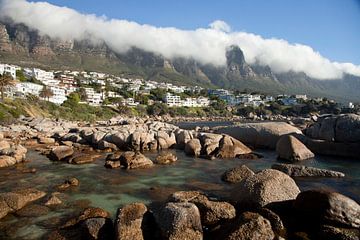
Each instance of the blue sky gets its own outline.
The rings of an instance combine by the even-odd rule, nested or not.
[[[198,1],[190,0],[175,1],[155,0],[151,1],[146,0],[48,0],[49,3],[72,8],[83,13],[93,13],[97,15],[104,15],[108,17],[135,21],[139,23],[154,25],[160,27],[175,27],[183,29],[194,29],[200,27],[205,27],[214,20],[220,19],[226,22],[236,31],[244,31],[261,35],[266,38],[281,38],[293,43],[302,43],[310,46],[332,61],[351,62],[360,66],[360,0],[255,0]]]

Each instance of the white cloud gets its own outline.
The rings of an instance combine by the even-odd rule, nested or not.
[[[229,45],[236,44],[243,50],[247,62],[252,63],[256,62],[262,65],[268,65],[277,73],[290,71],[303,72],[312,77],[323,79],[341,78],[345,72],[360,76],[360,67],[350,63],[344,63],[332,62],[308,46],[299,44],[291,44],[281,39],[265,39],[258,35],[244,32],[232,32],[228,24],[220,20],[215,21],[210,24],[210,28],[199,28],[191,31],[187,31],[169,27],[165,28],[160,28],[148,25],[143,25],[125,20],[110,19],[88,14],[82,14],[70,8],[60,7],[44,2],[28,2],[24,0],[0,0],[0,16],[9,18],[18,23],[23,23],[45,35],[68,40],[74,39],[79,40],[91,38],[94,42],[104,41],[114,50],[121,53],[125,52],[133,46],[161,54],[167,58],[181,57],[192,58],[204,64],[222,65],[226,64],[225,50]]]
[[[225,22],[221,20],[217,20],[209,24],[209,25],[212,29],[225,32],[229,32],[231,31],[231,27]]]

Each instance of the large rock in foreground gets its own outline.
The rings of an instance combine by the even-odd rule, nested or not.
[[[290,135],[286,135],[281,137],[277,143],[276,147],[276,151],[281,159],[283,159],[294,162],[299,161],[300,161],[312,158],[315,156],[306,146],[295,137]]]
[[[229,229],[225,230],[225,233],[222,234],[221,239],[230,240],[239,240],[237,239],[246,240],[273,240],[275,236],[270,221],[266,219],[259,214],[251,212],[245,212],[235,221]]]
[[[120,157],[120,163],[125,169],[129,169],[146,168],[153,166],[153,162],[148,158],[139,152],[135,152],[127,151],[128,152],[124,152]]]
[[[294,180],[286,174],[277,170],[270,169],[266,169],[256,174],[245,179],[235,186],[234,191],[235,192],[234,196],[236,201],[240,204],[244,204],[251,207],[262,207],[270,203],[278,202],[295,199],[300,192],[300,191]]]
[[[183,239],[202,240],[203,238],[202,227],[201,222],[200,213],[198,209],[195,204],[191,203],[167,203],[164,207],[159,210],[155,215],[156,220],[159,227],[162,235],[164,239],[174,240]]]
[[[127,205],[122,208],[118,210],[117,218],[115,224],[115,235],[117,240],[129,239],[136,240],[142,240],[144,239],[142,227],[144,218],[144,215],[147,211],[147,207],[142,203],[134,203]]]
[[[0,193],[0,218],[4,217],[9,213],[19,210],[25,206],[27,204],[31,202],[39,199],[45,196],[46,194],[45,192],[34,189],[23,189],[25,190],[20,190],[12,192],[2,193]]]
[[[283,172],[287,174],[292,177],[344,177],[345,175],[346,174],[340,172],[324,169],[322,169],[311,167],[301,165],[289,164],[274,164],[273,166],[272,164],[272,169],[275,169]]]
[[[353,200],[339,193],[325,191],[311,190],[302,192],[298,195],[294,203],[294,207],[298,213],[302,217],[304,224],[311,222],[318,224],[323,224],[338,225],[353,228],[360,228],[360,205]]]
[[[284,122],[263,122],[261,123],[248,123],[240,124],[233,126],[225,127],[217,129],[217,132],[227,134],[233,137],[246,144],[248,144],[254,147],[261,147],[266,148],[275,149],[277,141],[279,140],[282,135],[293,134],[293,133],[302,134],[299,129]]]

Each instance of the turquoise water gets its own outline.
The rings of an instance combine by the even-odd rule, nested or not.
[[[273,163],[278,162],[274,151],[258,151],[265,157],[258,160],[243,160],[239,159],[217,160],[209,160],[187,157],[181,150],[170,150],[178,156],[178,161],[171,165],[157,165],[149,169],[137,170],[107,169],[103,166],[106,155],[91,164],[78,166],[64,163],[51,162],[45,157],[34,151],[30,150],[28,156],[30,162],[10,168],[0,170],[0,186],[1,192],[10,191],[17,188],[32,187],[51,193],[56,191],[56,186],[62,183],[67,177],[75,177],[79,179],[81,186],[65,191],[61,196],[65,204],[61,207],[53,208],[45,215],[34,217],[19,217],[11,214],[0,221],[0,238],[9,238],[9,233],[13,239],[37,239],[53,229],[62,221],[70,216],[77,214],[84,208],[89,206],[105,208],[114,216],[117,208],[132,202],[143,202],[147,204],[152,202],[165,200],[171,193],[180,190],[202,190],[210,195],[226,198],[232,193],[232,186],[222,182],[220,176],[226,170],[238,165],[245,164],[255,171],[270,167]],[[325,157],[317,157],[313,160],[305,161],[305,165],[341,171],[346,174],[346,178],[297,178],[296,181],[302,190],[314,188],[331,189],[342,193],[360,202],[360,160]],[[22,167],[38,169],[35,174],[21,172]],[[155,159],[158,153],[147,153],[148,158]],[[41,200],[38,204],[42,204]]]

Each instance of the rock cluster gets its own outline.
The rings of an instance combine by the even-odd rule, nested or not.
[[[0,136],[0,168],[5,167],[11,166],[24,161],[26,157],[27,149],[21,145],[14,142],[13,141],[5,140],[1,134]]]

